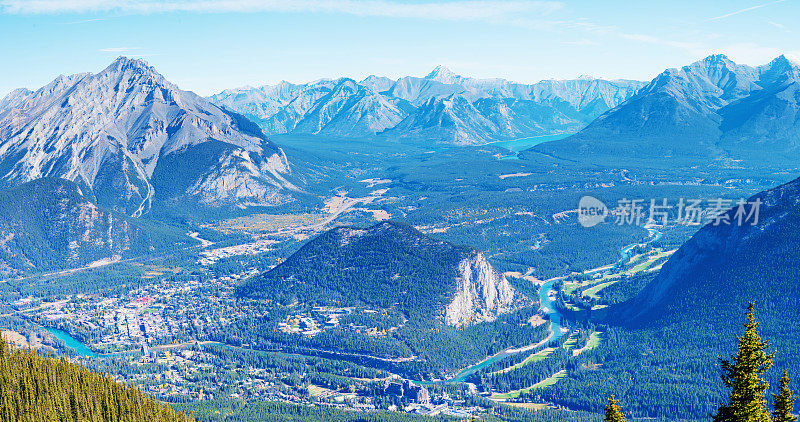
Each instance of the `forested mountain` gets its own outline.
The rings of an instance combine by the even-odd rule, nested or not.
[[[389,139],[404,139],[429,143],[482,144],[496,140],[520,137],[574,132],[583,127],[594,118],[632,96],[642,83],[628,80],[609,81],[584,77],[579,79],[559,81],[549,80],[530,85],[514,83],[501,79],[478,79],[460,76],[440,65],[425,77],[406,76],[395,80],[372,75],[358,83],[348,78],[325,80],[299,85],[282,82],[273,86],[249,87],[227,90],[210,97],[213,102],[242,114],[258,122],[267,134],[289,133],[334,135],[344,137],[366,137],[380,134]]]
[[[798,129],[800,66],[781,56],[767,64],[757,67],[737,64],[723,55],[713,55],[679,69],[669,69],[659,75],[632,97],[617,107],[602,115],[577,134],[569,138],[536,146],[533,151],[578,160],[604,160],[622,155],[632,158],[689,158],[705,160],[710,159],[723,163],[729,160],[751,160],[787,158],[789,163],[800,155],[800,137]]]
[[[800,237],[800,179],[751,197],[750,203],[761,201],[757,225],[748,220],[739,225],[736,206],[721,217],[732,224],[706,225],[672,255],[655,278],[633,299],[614,306],[605,322],[611,326],[607,344],[603,348],[602,369],[581,371],[548,391],[544,397],[576,408],[599,410],[603,404],[600,398],[615,394],[628,405],[635,417],[662,417],[670,420],[685,419],[707,420],[726,397],[725,389],[716,375],[719,370],[718,358],[730,356],[733,351],[730,345],[746,322],[742,316],[750,301],[754,301],[762,335],[778,352],[774,367],[791,369],[800,367],[800,349],[797,342],[800,330],[795,321],[800,309],[800,252],[797,247]],[[765,374],[771,386],[777,386],[782,370]]]
[[[240,287],[238,292],[240,296],[278,300],[285,303],[299,302],[320,305],[365,305],[384,309],[395,308],[404,313],[407,318],[423,321],[438,318],[450,325],[458,326],[493,320],[499,315],[511,312],[525,303],[521,295],[517,293],[507,280],[492,267],[481,253],[465,246],[458,246],[426,237],[411,226],[392,222],[383,222],[365,229],[346,227],[335,228],[313,239],[275,268]]]
[[[284,152],[264,136],[257,126],[235,113],[223,110],[193,93],[180,90],[143,61],[121,57],[98,74],[85,73],[59,77],[49,84],[33,92],[16,90],[0,102],[0,183],[9,187],[42,177],[59,177],[74,181],[86,192],[91,192],[102,206],[135,216],[148,212],[155,201],[171,204],[195,203],[212,207],[280,204],[290,200],[297,188],[286,179],[291,171]]]
[[[750,300],[755,301],[766,325],[777,329],[780,322],[788,320],[800,311],[800,268],[797,264],[800,254],[796,246],[800,238],[800,178],[789,183],[750,198],[748,202],[755,203],[760,201],[758,224],[754,225],[746,221],[740,226],[737,221],[738,207],[734,206],[724,217],[733,224],[706,225],[680,248],[664,265],[656,278],[636,297],[629,302],[620,305],[618,311],[626,325],[638,327],[660,326],[679,320],[702,320],[708,323],[728,325],[740,312],[740,308]],[[752,208],[746,205],[745,210],[748,215]]]
[[[13,275],[21,271],[42,271],[61,268],[82,266],[103,259],[110,260],[158,251],[178,245],[190,246],[196,242],[175,230],[148,223],[97,207],[83,196],[75,183],[63,179],[43,178],[10,189],[0,190],[0,277]]]
[[[0,402],[0,422],[21,422],[85,421],[98,422],[120,421],[139,422],[165,422],[194,421],[192,417],[176,412],[137,389],[117,382],[114,378],[94,372],[80,365],[43,356],[35,351],[13,348],[2,338],[0,345],[0,389],[2,395]]]

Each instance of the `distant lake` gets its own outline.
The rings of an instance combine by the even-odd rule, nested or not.
[[[518,159],[518,153],[539,144],[550,141],[560,140],[572,135],[572,133],[562,134],[538,136],[502,141],[493,142],[488,145],[497,146],[509,150],[515,154],[513,155],[503,157],[500,159]]]

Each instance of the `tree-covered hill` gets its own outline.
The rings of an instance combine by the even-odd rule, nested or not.
[[[242,296],[276,300],[287,304],[295,301],[319,305],[363,305],[385,309],[394,308],[404,313],[408,319],[427,321],[442,316],[449,325],[461,325],[495,319],[497,315],[510,312],[522,305],[522,299],[506,279],[493,268],[482,254],[469,247],[455,245],[427,237],[409,225],[386,221],[365,229],[346,227],[335,228],[311,240],[279,266],[242,286],[237,293]]]
[[[137,389],[118,382],[112,378],[67,361],[44,356],[35,351],[12,348],[4,341],[0,341],[0,422],[60,422],[75,421],[98,422],[193,422],[193,417],[178,413]]]
[[[195,242],[176,229],[125,216],[96,206],[82,194],[81,189],[74,183],[67,180],[54,178],[44,178],[28,182],[14,188],[0,190],[0,277],[23,271],[34,272],[82,266],[101,259],[121,258],[164,250],[179,244],[189,245]]]

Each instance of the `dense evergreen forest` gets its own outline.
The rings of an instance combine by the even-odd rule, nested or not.
[[[459,422],[465,419],[448,416],[427,416],[396,412],[377,411],[361,412],[321,407],[312,407],[279,402],[267,401],[248,403],[236,400],[218,400],[175,405],[182,409],[191,410],[200,422],[246,422],[254,421],[265,422],[314,422],[325,421],[348,422]],[[498,404],[476,396],[470,405],[480,405],[489,407],[489,413],[481,414],[479,420],[487,422],[526,422],[530,421],[551,422],[588,422],[600,420],[599,415],[582,412],[565,412],[551,409],[531,410]]]
[[[174,411],[170,406],[166,406],[137,389],[118,382],[113,378],[72,363],[64,359],[58,360],[31,350],[13,348],[3,340],[0,344],[0,422],[48,422],[61,421],[112,422],[190,422],[195,418]]]
[[[424,373],[444,377],[446,373],[475,363],[508,347],[519,347],[539,342],[547,336],[549,325],[530,326],[527,321],[537,312],[531,308],[501,316],[495,321],[464,327],[452,327],[436,322],[428,327],[404,326],[385,338],[372,338],[362,333],[356,333],[335,329],[309,338],[295,334],[286,334],[275,329],[276,323],[286,318],[276,306],[271,314],[262,318],[239,321],[212,335],[212,339],[229,345],[240,346],[246,343],[258,350],[280,350],[291,352],[315,353],[310,349],[329,351],[327,358],[352,359],[352,357],[334,354],[339,351],[358,353],[387,358],[417,356],[417,359],[394,363],[364,358],[354,359],[358,364],[383,368],[417,379],[425,379]]]
[[[91,202],[94,198],[84,197],[80,187],[71,181],[55,178],[42,178],[8,189],[0,189],[0,232],[4,240],[0,249],[0,276],[10,276],[21,272],[36,273],[49,270],[82,266],[97,260],[112,256],[129,257],[168,252],[173,247],[182,248],[194,245],[195,241],[188,238],[179,230],[158,222],[130,218],[112,211],[97,207]]]
[[[719,406],[713,416],[713,422],[795,422],[799,419],[794,413],[795,398],[794,392],[790,387],[791,380],[787,369],[783,370],[783,375],[780,380],[779,393],[772,393],[772,410],[770,410],[766,395],[771,384],[763,377],[773,366],[777,354],[769,340],[763,340],[758,330],[759,324],[755,317],[755,304],[750,301],[747,312],[747,321],[744,325],[745,331],[741,336],[737,336],[738,347],[737,352],[728,359],[721,359],[721,381],[729,392],[728,400]],[[625,422],[626,418],[623,414],[615,395],[611,395],[605,408],[605,422]]]

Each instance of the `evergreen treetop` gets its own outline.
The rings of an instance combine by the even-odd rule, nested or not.
[[[771,420],[765,397],[769,384],[761,376],[772,366],[775,353],[767,351],[771,348],[770,342],[762,340],[757,329],[759,324],[755,319],[754,308],[754,302],[748,304],[747,321],[744,325],[745,333],[738,338],[738,352],[727,360],[721,360],[723,384],[731,390],[728,404],[720,407],[718,412],[714,419],[715,422],[770,422]]]
[[[604,420],[606,422],[625,422],[626,419],[620,408],[618,404],[620,401],[616,400],[614,394],[609,398],[609,402],[606,407],[605,412],[606,412]]]
[[[792,414],[795,401],[794,392],[789,387],[791,380],[786,369],[780,383],[780,392],[777,394],[773,394],[774,403],[773,418],[773,422],[794,422],[798,420],[797,416]]]

